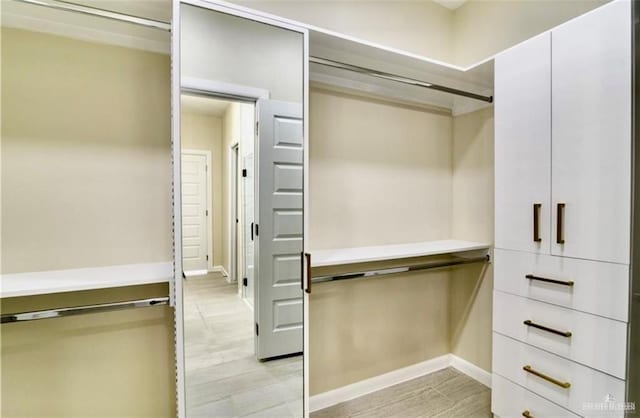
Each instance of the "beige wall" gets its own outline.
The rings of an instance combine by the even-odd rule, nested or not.
[[[210,191],[212,199],[212,230],[213,252],[213,266],[223,265],[223,232],[224,226],[222,213],[225,199],[222,191],[223,177],[222,163],[223,159],[222,144],[222,119],[214,116],[189,112],[183,110],[181,116],[181,132],[182,148],[207,151],[211,152],[210,183]]]
[[[493,108],[488,108],[453,118],[453,153],[452,238],[471,240],[493,244],[494,218],[494,159]],[[466,360],[488,371],[491,369],[492,301],[493,275],[492,266],[471,265],[451,270],[449,326],[452,352]]]
[[[71,40],[54,36],[2,28],[2,273],[172,260],[169,57],[163,55]],[[173,416],[175,411],[173,320],[169,308],[157,307],[1,326],[2,402],[0,414],[4,417],[41,416]],[[2,300],[2,312],[6,313],[168,295],[166,284]]]
[[[388,0],[368,1],[339,0],[335,1],[312,0],[306,1],[233,0],[233,2],[252,8],[305,23],[335,31],[373,42],[448,62],[452,60],[453,43],[452,24],[453,14],[449,9],[430,1],[392,1]]]
[[[172,260],[169,58],[163,55],[95,44],[13,29],[2,29],[2,272],[9,273],[163,261]]]
[[[233,0],[235,3],[305,23],[347,34],[361,39],[421,55],[434,59],[465,66],[475,63],[609,1],[600,0],[471,0],[454,11],[431,1],[370,1],[348,0],[329,1],[313,0],[307,1]]]
[[[457,64],[464,65],[469,65],[484,59],[568,20],[569,20],[611,0],[558,0],[554,1],[538,0],[513,0],[509,1],[497,0],[470,0],[461,7],[455,10],[452,22],[453,46],[452,60]]]
[[[334,248],[441,239],[449,237],[451,225],[452,119],[450,115],[395,105],[370,99],[313,89],[310,98],[310,244],[312,249]],[[449,352],[448,315],[448,273],[432,272],[361,281],[355,280],[315,285],[310,299],[310,367],[311,393],[316,394],[435,357]]]

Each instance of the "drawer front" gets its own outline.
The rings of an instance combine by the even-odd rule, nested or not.
[[[621,379],[625,378],[627,327],[626,323],[557,306],[501,292],[494,291],[493,326],[495,331],[577,362],[615,376]]]
[[[602,415],[602,411],[595,409],[586,409],[585,405],[602,402],[608,399],[614,399],[622,402],[625,398],[625,385],[624,381],[574,362],[494,332],[493,337],[493,371],[498,374],[537,394],[577,414],[585,416],[595,416]],[[623,416],[623,411],[607,411],[607,416]],[[555,379],[555,384],[547,379]],[[527,365],[530,371],[523,370]],[[562,387],[561,384],[568,384],[568,387]]]
[[[510,381],[494,373],[492,376],[492,411],[497,417],[504,418],[522,417],[528,414],[532,418],[547,418],[551,417],[558,418],[563,417],[578,418],[579,416],[557,405]]]
[[[626,265],[599,262],[515,251],[495,249],[494,256],[494,289],[569,308],[626,322],[628,318],[629,267]],[[539,279],[550,279],[558,282],[543,281]],[[526,278],[531,274],[536,278]],[[566,285],[573,281],[573,286]]]

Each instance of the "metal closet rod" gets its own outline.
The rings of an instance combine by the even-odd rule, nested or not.
[[[442,268],[467,264],[480,263],[490,263],[490,256],[488,255],[465,258],[459,257],[453,260],[439,261],[417,265],[382,269],[340,274],[315,277],[312,278],[312,283],[362,278],[366,278],[409,272]]]
[[[84,14],[124,22],[167,31],[171,31],[171,24],[166,22],[115,12],[89,6],[80,5],[64,1],[48,0],[13,0],[19,2],[60,10]]]
[[[2,314],[0,322],[3,324],[8,323],[28,321],[55,318],[79,315],[84,314],[99,313],[136,308],[149,307],[169,304],[169,297],[162,297],[146,299],[102,304],[82,306],[30,312],[7,314]]]
[[[410,85],[429,89],[483,101],[489,103],[493,103],[493,96],[486,96],[440,85],[423,81],[366,68],[318,57],[310,56],[309,60],[312,63],[345,70],[367,75],[378,78],[397,82]]]

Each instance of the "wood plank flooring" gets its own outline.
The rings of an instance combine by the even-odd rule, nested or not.
[[[490,404],[490,389],[476,381],[452,368],[448,368],[437,372],[415,379],[312,413],[311,418],[363,417],[374,418],[415,418],[422,417],[445,418],[480,418],[491,417]]]
[[[213,273],[205,276],[191,277],[184,282],[185,353],[187,417],[227,418],[234,417],[269,417],[286,418],[302,416],[302,356],[264,362],[255,360],[253,331],[254,327],[253,312],[237,295],[237,283],[229,284],[220,273]]]

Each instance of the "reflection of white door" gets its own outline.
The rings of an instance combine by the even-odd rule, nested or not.
[[[243,255],[244,264],[243,276],[246,280],[243,291],[243,296],[252,307],[254,304],[254,265],[255,261],[254,252],[254,237],[252,232],[252,228],[254,223],[254,155],[252,151],[250,154],[245,157],[243,165],[245,172],[243,179],[243,197],[242,201],[243,207],[243,244],[244,242]]]
[[[182,155],[182,223],[183,257],[183,270],[188,273],[206,274],[208,265],[208,253],[207,190],[207,160],[205,154],[190,154],[185,151]]]
[[[256,319],[258,326],[257,357],[261,359],[302,352],[303,344],[303,296],[301,288],[301,254],[303,247],[303,192],[303,135],[302,108],[300,104],[260,99],[258,103],[259,113],[259,146],[258,205],[257,300]]]

